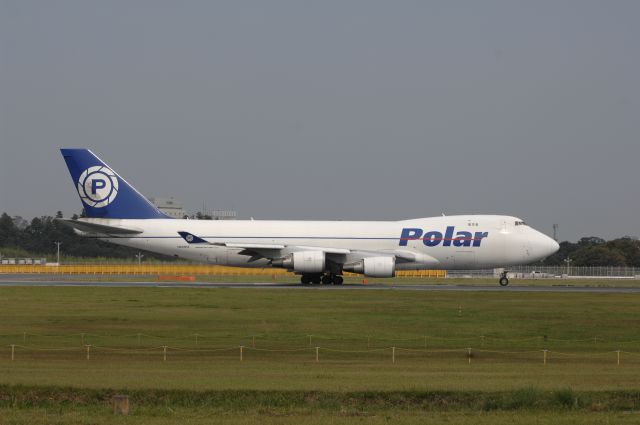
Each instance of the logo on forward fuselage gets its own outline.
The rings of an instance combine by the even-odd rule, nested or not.
[[[412,240],[421,240],[425,246],[434,247],[441,244],[445,247],[451,246],[458,247],[480,247],[482,240],[488,236],[490,232],[480,232],[456,231],[454,226],[448,226],[444,233],[437,231],[429,231],[425,233],[421,228],[403,228],[399,242],[399,246],[407,246],[408,242]]]
[[[101,208],[106,206],[113,202],[117,195],[118,191],[118,179],[112,170],[105,166],[94,166],[85,170],[80,176],[78,180],[77,187],[78,192],[83,202],[91,207],[97,208]]]

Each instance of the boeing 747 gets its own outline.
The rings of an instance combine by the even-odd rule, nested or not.
[[[532,228],[519,218],[505,215],[455,215],[392,221],[312,221],[244,220],[222,221],[175,219],[166,215],[88,149],[60,149],[86,213],[86,218],[62,220],[81,234],[117,244],[200,262],[239,267],[281,267],[300,275],[301,284],[342,284],[344,271],[371,277],[388,278],[395,276],[397,270],[439,269],[475,269],[502,268],[536,262],[556,252],[560,247],[555,240]],[[501,274],[499,282],[502,286],[509,284],[506,272]]]

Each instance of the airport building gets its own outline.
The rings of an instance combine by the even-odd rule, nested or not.
[[[213,210],[207,215],[211,216],[213,220],[235,220],[236,218],[236,211],[232,210]]]
[[[186,217],[191,218],[195,218],[206,217],[206,219],[217,220],[235,220],[237,215],[236,211],[232,210],[224,210],[220,209],[208,210],[203,204],[203,210],[196,215],[189,215],[184,208],[182,202],[172,197],[155,197],[149,199],[159,210],[173,218],[181,219]]]
[[[182,202],[177,200],[172,197],[167,198],[161,197],[156,197],[149,199],[159,210],[171,217],[175,218],[180,219],[184,218],[187,214],[183,206]]]

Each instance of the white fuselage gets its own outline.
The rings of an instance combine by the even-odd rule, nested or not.
[[[307,249],[320,248],[346,249],[352,251],[341,258],[343,262],[356,261],[369,251],[379,253],[414,255],[419,261],[397,263],[397,269],[463,269],[504,267],[535,262],[544,258],[557,250],[557,243],[550,238],[526,225],[516,217],[489,215],[460,215],[393,221],[227,221],[148,219],[82,219],[86,221],[141,230],[136,236],[100,237],[105,241],[196,261],[224,265],[248,267],[264,267],[270,265],[267,259],[252,260],[250,255],[240,255],[242,249],[214,245],[232,242],[239,244],[274,244],[299,247]],[[200,245],[187,243],[177,232],[188,232],[206,240],[208,244]]]

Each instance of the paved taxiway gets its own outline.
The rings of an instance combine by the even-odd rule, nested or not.
[[[465,284],[461,282],[449,284],[412,284],[408,285],[398,284],[348,284],[340,286],[326,285],[303,285],[292,283],[287,284],[266,282],[262,283],[229,283],[219,282],[215,283],[149,282],[78,281],[14,280],[0,280],[0,287],[19,286],[46,287],[164,287],[175,288],[179,287],[188,288],[251,288],[274,289],[311,290],[387,290],[420,291],[452,291],[475,292],[557,292],[592,293],[619,293],[640,294],[640,287],[596,287],[563,285],[543,286],[513,285],[501,288],[498,284],[482,286]]]

